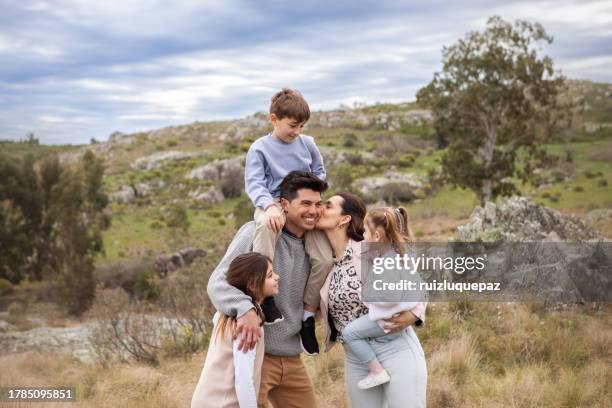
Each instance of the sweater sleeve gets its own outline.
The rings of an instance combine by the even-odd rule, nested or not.
[[[245,163],[245,190],[252,202],[254,206],[264,209],[271,203],[274,201],[271,192],[267,189],[265,174],[265,163],[263,155],[252,145],[247,153]]]
[[[256,347],[246,352],[238,351],[239,338],[233,342],[232,353],[233,351],[234,373],[234,384],[237,397],[240,408],[257,408],[257,396],[254,384],[254,376],[256,353]]]
[[[210,276],[207,287],[207,293],[213,304],[218,311],[226,315],[240,317],[254,307],[252,301],[251,297],[247,295],[227,282],[226,277],[229,266],[232,260],[237,256],[250,250],[252,243],[252,237],[254,229],[254,222],[249,222],[241,227],[230,244],[223,258]]]
[[[322,156],[312,137],[308,137],[308,147],[311,155],[312,161],[311,171],[313,172],[315,176],[322,180],[326,180],[326,171],[324,165]]]

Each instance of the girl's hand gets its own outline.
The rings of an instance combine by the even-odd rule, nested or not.
[[[391,318],[383,320],[386,322],[385,328],[392,332],[397,332],[401,331],[414,324],[418,319],[416,315],[410,311],[402,311]]]

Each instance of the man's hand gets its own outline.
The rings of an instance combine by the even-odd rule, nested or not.
[[[268,227],[276,233],[280,232],[284,225],[284,219],[283,215],[276,205],[270,205],[265,211],[266,214]]]
[[[261,335],[261,320],[253,308],[251,310],[246,313],[239,318],[238,317],[234,337],[235,340],[240,334],[240,342],[237,349],[245,353],[254,348]]]
[[[386,323],[385,328],[392,332],[396,332],[401,331],[405,329],[409,326],[415,323],[419,319],[416,315],[410,311],[403,311],[391,318],[385,320]]]

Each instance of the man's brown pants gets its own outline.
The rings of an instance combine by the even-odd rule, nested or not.
[[[313,387],[305,366],[299,356],[286,357],[274,356],[266,353],[263,362],[261,376],[261,383],[258,398],[258,408],[268,408],[268,400],[274,408],[315,408],[316,404]]]

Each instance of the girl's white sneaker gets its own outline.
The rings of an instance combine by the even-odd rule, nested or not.
[[[375,375],[369,375],[357,383],[360,389],[367,389],[384,384],[390,381],[390,377],[386,370],[383,369],[382,371]]]

